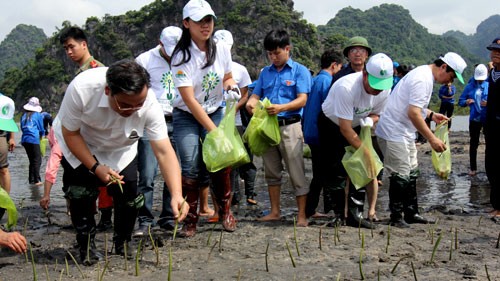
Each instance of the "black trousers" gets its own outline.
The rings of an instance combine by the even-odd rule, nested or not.
[[[441,102],[440,109],[439,108],[439,113],[446,115],[447,117],[451,117],[453,115],[454,109],[454,105],[453,103],[445,102]],[[448,128],[452,127],[451,126],[451,120],[449,120],[448,124]]]
[[[122,185],[123,193],[117,184],[112,184],[108,186],[108,194],[113,197],[115,213],[114,214],[114,241],[121,244],[125,241],[130,241],[136,218],[139,210],[134,206],[130,206],[128,203],[134,200],[137,196],[137,156],[130,164],[119,173],[124,176]],[[64,169],[63,180],[63,189],[70,202],[70,206],[73,206],[73,202],[79,206],[87,206],[84,209],[79,211],[78,216],[86,217],[88,229],[95,227],[95,221],[94,217],[95,209],[88,206],[95,206],[99,186],[105,185],[108,183],[102,183],[95,175],[91,174],[85,166],[81,165],[74,169],[63,156],[61,163]],[[85,187],[89,191],[85,194],[97,194],[94,196],[87,196],[83,195],[82,198],[72,198],[68,196],[68,191],[71,186]],[[72,211],[72,221],[78,223],[81,218],[73,217]]]
[[[497,130],[500,126],[500,120],[499,119],[492,121],[487,125],[485,133],[486,144],[485,159],[485,166],[488,179],[490,183],[491,188],[490,195],[490,200],[492,207],[496,210],[500,210],[500,174],[498,168],[498,159],[500,159],[500,149],[499,145],[500,141],[500,132]]]
[[[26,143],[22,143],[22,144],[26,151],[29,161],[29,184],[33,184],[41,182],[40,169],[42,161],[42,158],[39,144]]]
[[[470,170],[473,171],[477,171],[477,151],[479,144],[481,129],[483,128],[483,124],[481,122],[473,121],[471,120],[469,124],[470,146],[469,152],[470,156]]]

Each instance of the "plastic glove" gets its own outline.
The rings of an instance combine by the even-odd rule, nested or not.
[[[225,98],[226,102],[228,100],[238,101],[241,97],[241,93],[239,88],[235,85],[233,85],[226,91]]]
[[[374,123],[372,118],[370,117],[366,117],[360,120],[360,125],[363,127],[373,127]]]

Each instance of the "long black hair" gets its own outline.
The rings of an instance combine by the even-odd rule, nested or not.
[[[182,33],[181,37],[174,50],[171,57],[173,57],[178,53],[182,52],[182,60],[178,63],[173,66],[178,66],[183,64],[189,62],[191,58],[191,53],[189,49],[191,42],[191,36],[188,28],[182,26]],[[213,38],[213,32],[207,42],[206,63],[202,68],[203,69],[208,67],[214,64],[216,56],[217,49],[216,44]],[[189,18],[184,19],[189,21]]]

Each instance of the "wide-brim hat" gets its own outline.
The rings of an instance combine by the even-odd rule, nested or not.
[[[343,53],[345,57],[348,57],[349,50],[354,47],[363,47],[368,51],[368,55],[369,57],[372,53],[372,50],[368,43],[367,39],[363,37],[359,36],[355,36],[355,37],[350,38],[346,46],[343,51]]]
[[[36,97],[31,97],[29,100],[29,102],[23,106],[24,109],[28,111],[40,112],[42,111],[42,107],[40,106],[39,99]]]
[[[491,44],[487,46],[487,49],[491,51],[492,50],[500,50],[500,37],[498,37],[494,39]]]
[[[14,120],[15,107],[12,99],[2,94],[0,94],[0,130],[2,130],[10,132],[17,132],[20,130]]]

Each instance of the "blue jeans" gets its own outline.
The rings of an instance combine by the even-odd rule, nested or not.
[[[138,219],[140,226],[144,226],[153,225],[154,216],[152,212],[154,189],[154,181],[158,171],[158,163],[150,144],[148,136],[145,133],[144,136],[139,139],[138,146],[138,169],[139,175],[138,192],[144,194],[145,201],[143,207],[139,210]],[[173,213],[171,206],[171,196],[167,186],[164,182],[163,186],[162,201],[162,210],[158,222],[161,227],[167,224],[174,224]],[[175,142],[172,136],[173,130],[172,122],[167,122],[168,133],[175,152]]]
[[[208,172],[202,158],[202,143],[207,133],[203,126],[199,123],[191,113],[176,108],[173,110],[174,138],[177,144],[178,157],[180,158],[182,172],[182,176],[186,178],[198,180],[201,186],[208,186],[209,180]],[[220,122],[223,115],[220,108],[208,116],[217,126]]]

